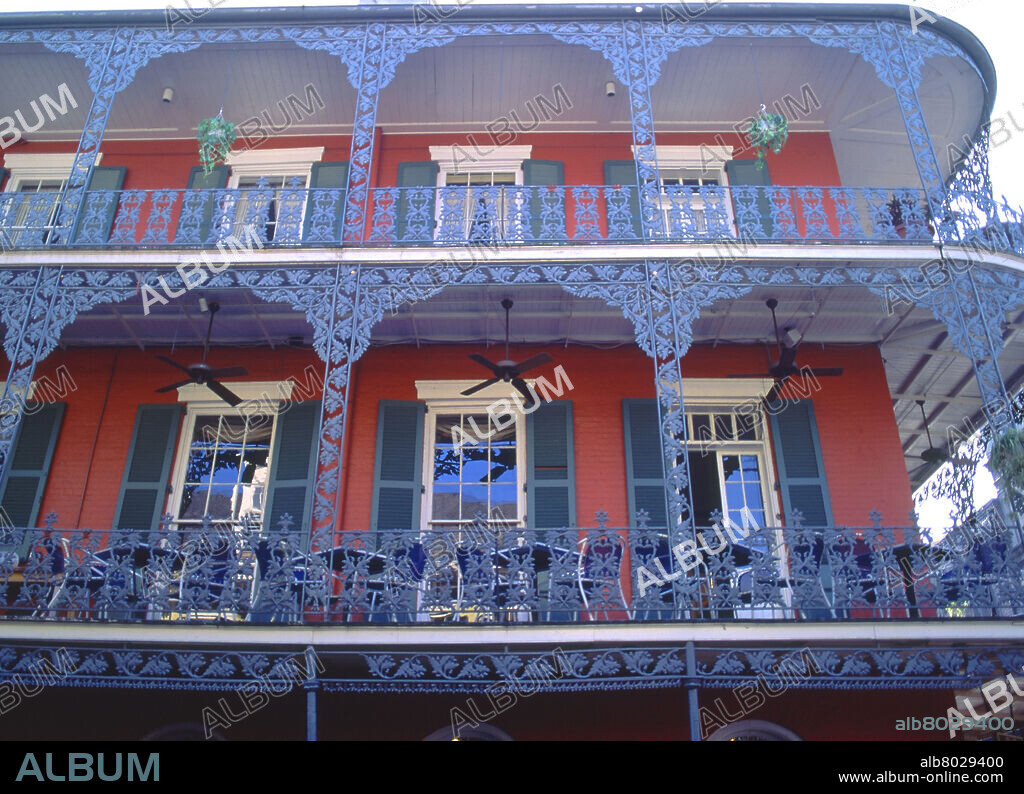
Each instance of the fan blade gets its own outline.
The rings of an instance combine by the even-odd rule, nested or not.
[[[783,347],[780,355],[780,359],[776,367],[782,369],[787,370],[793,367],[797,351],[798,345],[794,345],[793,347]]]
[[[184,386],[194,383],[194,381],[190,380],[186,380],[163,387],[155,390],[157,393],[161,393],[166,392],[177,389]]]
[[[822,377],[841,376],[844,372],[843,368],[817,368],[803,367],[795,374],[802,375],[811,375],[815,377]]]
[[[205,385],[227,403],[232,406],[238,406],[242,401],[240,398],[218,382],[214,380],[208,380]]]
[[[484,381],[460,393],[463,396],[469,396],[493,384],[500,382],[501,378],[496,378]]]
[[[188,368],[169,358],[161,355],[156,355],[155,357],[160,360],[177,368],[191,375],[191,373]]]
[[[497,377],[501,378],[502,374],[502,369],[479,354],[470,354],[468,357],[484,366],[493,372]]]
[[[228,377],[245,376],[248,374],[245,368],[240,366],[236,366],[212,370],[208,374],[208,378],[219,378]]]
[[[535,396],[531,391],[523,379],[519,378],[514,378],[511,382],[514,388],[516,388],[523,396],[525,401],[523,405],[523,410],[531,409],[536,401]]]
[[[763,399],[765,404],[769,405],[775,401],[778,397],[779,393],[788,379],[788,376],[784,376],[776,382]]]
[[[553,360],[549,354],[545,353],[541,353],[526,360],[516,365],[515,370],[516,374],[521,374],[526,371],[535,367],[549,362]]]

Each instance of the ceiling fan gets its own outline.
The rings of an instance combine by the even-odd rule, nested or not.
[[[764,399],[768,402],[772,402],[789,377],[799,376],[828,377],[843,375],[843,368],[820,368],[798,367],[795,362],[800,340],[799,336],[790,328],[784,329],[788,344],[784,345],[780,334],[775,310],[779,301],[773,297],[766,300],[766,305],[771,312],[778,350],[778,361],[771,365],[768,374],[776,380],[772,389]],[[751,374],[733,374],[728,377],[737,378],[766,377],[763,373]]]
[[[211,368],[206,362],[214,317],[220,306],[218,302],[211,302],[206,305],[210,315],[209,323],[204,343],[202,362],[186,367],[167,357],[158,354],[156,358],[188,374],[188,379],[157,389],[159,393],[170,391],[189,384],[204,385],[233,407],[242,402],[240,398],[218,382],[218,378],[244,376],[248,374],[245,368],[239,366],[216,369]]]
[[[924,410],[924,399],[914,400],[920,409],[926,433],[929,448],[920,454],[920,458],[930,464],[941,464],[946,462],[950,459],[948,452],[944,449],[934,447],[930,433],[929,423]]]
[[[509,383],[522,394],[525,400],[524,407],[532,407],[535,397],[521,376],[523,372],[553,360],[551,356],[546,353],[541,353],[519,363],[510,360],[509,345],[509,312],[513,305],[512,299],[506,298],[500,302],[506,313],[505,323],[506,327],[505,340],[505,359],[494,364],[479,354],[471,354],[469,358],[483,365],[493,373],[494,377],[484,381],[462,392],[462,396],[469,396],[489,386],[502,381]]]

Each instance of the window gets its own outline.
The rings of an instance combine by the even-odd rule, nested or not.
[[[278,400],[290,397],[291,382],[273,383],[246,382],[229,384],[231,388],[244,402],[233,408],[217,398],[204,387],[189,385],[179,389],[179,398],[188,404],[173,475],[173,489],[167,509],[180,529],[198,527],[208,514],[215,524],[233,527],[262,525],[266,502],[277,413]]]
[[[4,193],[0,195],[0,241],[7,245],[45,245],[53,240],[59,212],[57,200],[67,183],[75,158],[74,153],[62,154],[6,154],[4,163],[11,172]],[[96,165],[100,164],[102,157],[102,152],[96,157]]]
[[[269,475],[269,460],[274,417],[266,414],[232,415],[201,413],[192,417],[180,494],[176,500],[174,515],[179,527],[201,524],[205,515],[219,523],[237,524],[249,519],[255,524],[261,524]]]
[[[416,381],[420,397],[427,402],[424,453],[424,490],[421,517],[422,529],[457,528],[476,521],[480,515],[491,526],[523,526],[525,469],[525,415],[513,407],[509,413],[503,415],[500,408],[487,408],[503,398],[512,406],[509,384],[499,383],[478,393],[487,397],[462,397],[459,393],[479,381]]]
[[[766,507],[769,503],[768,477],[766,467],[764,420],[759,410],[747,406],[742,413],[722,408],[687,408],[686,416],[689,434],[689,462],[694,514],[698,526],[710,526],[712,512],[717,510],[739,527],[754,522],[760,527],[766,526]]]
[[[710,234],[734,233],[732,207],[723,188],[727,183],[724,164],[732,158],[732,146],[656,146],[656,154],[660,188],[660,207],[663,215],[664,235],[672,239],[689,239]]]
[[[525,240],[526,234],[527,192],[516,187],[523,185],[523,161],[530,158],[531,146],[515,146],[497,147],[481,155],[474,152],[471,158],[458,147],[431,146],[431,158],[439,164],[438,180],[439,200],[436,205],[436,241],[458,241],[485,242]]]
[[[228,186],[239,190],[232,209],[227,212],[233,223],[232,230],[221,230],[224,238],[233,230],[236,237],[241,238],[243,228],[250,224],[262,227],[257,229],[257,234],[267,242],[288,243],[301,241],[307,189],[313,163],[322,161],[324,147],[307,147],[288,149],[259,149],[229,154],[225,162],[231,169],[231,176]],[[265,185],[262,191],[257,190],[262,180]]]

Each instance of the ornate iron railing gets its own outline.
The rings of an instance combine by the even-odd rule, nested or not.
[[[1008,208],[998,218],[985,216],[983,228],[959,210],[937,224],[928,216],[924,192],[910,188],[743,186],[664,186],[644,212],[652,216],[645,239],[641,221],[641,203],[636,186],[520,186],[386,187],[369,190],[366,228],[342,230],[346,191],[340,189],[304,188],[295,177],[289,186],[272,188],[262,181],[257,187],[205,190],[89,190],[71,232],[60,232],[55,193],[0,194],[0,246],[15,249],[54,247],[208,247],[236,243],[278,248],[342,245],[403,246],[538,245],[654,242],[845,243],[915,243],[980,241],[988,248],[1024,254],[1024,226]]]
[[[296,623],[565,623],[591,621],[725,621],[1004,618],[1024,615],[1024,577],[1019,530],[997,525],[955,532],[935,542],[915,528],[863,527],[714,528],[670,541],[664,529],[639,527],[542,530],[471,525],[456,531],[337,532],[333,548],[309,548],[284,516],[281,528],[268,532],[254,526],[207,523],[197,529],[177,529],[169,524],[157,531],[57,530],[52,513],[43,529],[3,531],[0,556],[0,618],[11,620]]]

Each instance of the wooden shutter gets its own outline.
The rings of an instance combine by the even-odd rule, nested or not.
[[[345,198],[347,185],[348,161],[338,161],[336,162],[317,162],[312,164],[309,186],[310,190],[306,204],[303,234],[303,240],[314,239],[311,229],[314,210],[320,207],[332,205],[329,189],[339,189],[338,201],[333,204],[333,213],[335,220],[331,227],[330,242],[341,242],[341,233],[345,210]],[[322,235],[318,235],[315,239],[320,240]],[[324,192],[316,190],[321,188]]]
[[[117,192],[100,196],[95,191],[121,191],[126,171],[125,167],[94,166],[88,188],[83,197],[83,204],[79,211],[72,239],[75,243],[105,244],[109,238],[120,196]],[[100,203],[102,211],[102,219],[99,226],[84,226],[86,219],[94,210],[94,203]]]
[[[439,164],[433,161],[399,163],[396,183],[399,188],[418,187],[436,187]],[[426,208],[421,211],[428,220],[427,232],[425,236],[420,231],[408,233],[418,236],[408,242],[432,242],[434,223],[434,192],[431,192]],[[409,203],[407,195],[402,191],[399,199],[396,223],[396,233],[398,241],[403,241],[407,232],[407,224],[406,217],[409,211]],[[422,217],[419,209],[417,214]]]
[[[527,526],[539,529],[553,529],[576,526],[574,454],[573,450],[572,401],[556,401],[543,404],[527,417]]]
[[[421,497],[422,493],[423,421],[425,406],[420,402],[381,400],[379,406],[371,516],[371,530],[419,529]]]
[[[38,403],[28,402],[22,417],[11,453],[11,460],[3,487],[0,505],[11,525],[16,528],[33,528],[36,523],[65,409],[66,403]],[[31,539],[31,533],[26,533],[23,541],[16,550],[20,558],[25,558]],[[0,550],[10,551],[12,546],[0,546]]]
[[[833,521],[822,456],[817,431],[812,400],[796,400],[789,402],[781,412],[771,415],[770,419],[784,513],[788,524],[794,508],[803,512],[804,525],[810,527],[831,526]]]
[[[123,476],[113,527],[117,529],[152,530],[158,528],[167,493],[175,443],[183,409],[182,404],[167,404],[140,405],[137,412],[131,443]]]
[[[281,516],[287,513],[293,522],[292,530],[308,538],[311,525],[311,506],[316,474],[316,458],[322,409],[320,400],[284,403],[276,420],[275,437],[264,514],[264,527],[277,529]]]
[[[208,175],[201,166],[196,166],[191,169],[186,187],[190,190],[214,190],[226,188],[229,176],[229,168],[225,164],[214,167]],[[210,242],[211,226],[215,208],[217,204],[217,198],[215,193],[206,193],[202,195],[203,203],[198,238],[190,241],[194,243],[203,244]]]
[[[604,182],[606,186],[613,186],[620,185],[628,189],[628,198],[629,213],[632,220],[632,230],[635,240],[643,240],[639,194],[637,183],[637,166],[634,160],[627,161],[604,161]],[[614,237],[609,212],[609,238]]]
[[[559,186],[564,185],[564,170],[563,163],[559,161],[535,160],[523,160],[524,185],[533,186]],[[542,210],[541,191],[537,190],[530,198],[530,206],[531,228],[533,238],[536,242],[542,239]],[[565,235],[567,231],[563,228],[560,234]]]
[[[767,164],[762,169],[757,168],[757,160],[732,160],[725,163],[725,169],[728,176],[730,186],[754,186],[763,187],[771,184]],[[757,205],[761,218],[761,223],[764,236],[771,238],[773,230],[770,203],[765,191],[760,191],[757,200]],[[738,224],[741,217],[734,198],[733,203],[734,214]],[[739,226],[741,234],[745,227]],[[752,232],[748,228],[747,235]]]
[[[646,510],[650,517],[650,526],[663,527],[667,525],[665,482],[660,439],[660,428],[657,401],[653,399],[623,399],[629,526],[636,526],[636,512],[641,509]]]

